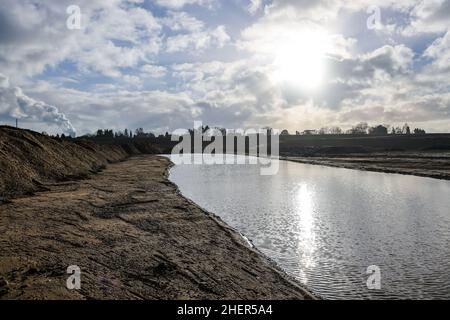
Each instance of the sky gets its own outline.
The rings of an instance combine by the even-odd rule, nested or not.
[[[95,132],[99,128],[109,128],[117,130],[141,128],[159,133],[182,128],[192,128],[195,121],[230,129],[270,127],[291,132],[335,126],[347,129],[360,122],[401,126],[406,122],[412,127],[424,128],[429,132],[450,132],[450,0],[362,0],[358,1],[302,0],[120,0],[0,0],[0,124],[14,124],[17,117],[21,127],[52,133],[85,134]]]

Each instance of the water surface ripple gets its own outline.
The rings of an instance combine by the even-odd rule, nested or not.
[[[297,278],[314,292],[325,298],[352,299],[368,298],[383,299],[450,299],[450,182],[427,178],[325,167],[281,161],[279,173],[273,176],[261,176],[259,165],[177,165],[171,169],[170,179],[177,184],[184,195],[206,209],[219,215],[223,220],[246,236],[263,252],[274,260],[291,275]],[[381,290],[368,290],[366,269],[373,264],[381,268]]]

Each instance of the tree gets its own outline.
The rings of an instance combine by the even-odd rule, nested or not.
[[[333,127],[329,128],[329,133],[334,135],[338,135],[343,133],[343,132],[341,128],[336,126],[337,127]]]
[[[287,131],[286,129],[282,131],[280,135],[287,136],[285,135],[289,135],[288,129]]]
[[[403,127],[402,132],[404,134],[410,135],[411,133],[409,125],[406,123],[405,123]]]
[[[139,128],[135,130],[135,136],[138,137],[143,137],[145,135],[144,130],[143,128]]]
[[[425,130],[417,128],[414,129],[414,134],[418,135],[422,135],[426,134]]]
[[[124,136],[124,133],[123,132],[119,130],[120,131],[117,131],[114,135],[115,138],[120,138]]]
[[[99,129],[97,132],[97,137],[103,137],[114,138],[114,134],[113,130],[109,129],[105,129],[103,130]]]
[[[369,127],[367,123],[366,122],[363,122],[359,123],[351,129],[349,130],[350,134],[360,135],[363,134],[367,134],[368,129]]]

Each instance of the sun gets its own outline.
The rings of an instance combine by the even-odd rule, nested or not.
[[[273,63],[274,71],[273,77],[277,82],[289,85],[303,88],[308,90],[317,89],[323,82],[325,70],[325,57],[329,47],[329,43],[326,34],[318,31],[303,31],[298,33],[293,32],[277,41],[274,47],[274,59]]]

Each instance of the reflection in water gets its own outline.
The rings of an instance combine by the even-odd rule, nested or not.
[[[172,168],[170,178],[179,186],[182,193],[203,207],[219,215],[223,220],[246,236],[264,253],[273,259],[290,274],[306,284],[313,291],[326,298],[446,298],[450,298],[450,214],[450,182],[426,178],[323,167],[280,161],[280,170],[276,176],[261,176],[258,165],[178,165]],[[381,267],[382,289],[377,291],[368,290],[366,270],[371,264]]]
[[[309,192],[306,184],[301,184],[293,198],[293,205],[297,213],[298,219],[297,221],[299,229],[298,234],[298,249],[299,257],[307,268],[312,268],[316,266],[312,258],[315,250],[315,235],[313,226],[314,222],[314,216],[312,194]],[[308,284],[308,276],[301,270],[299,270],[299,277],[304,284]]]

